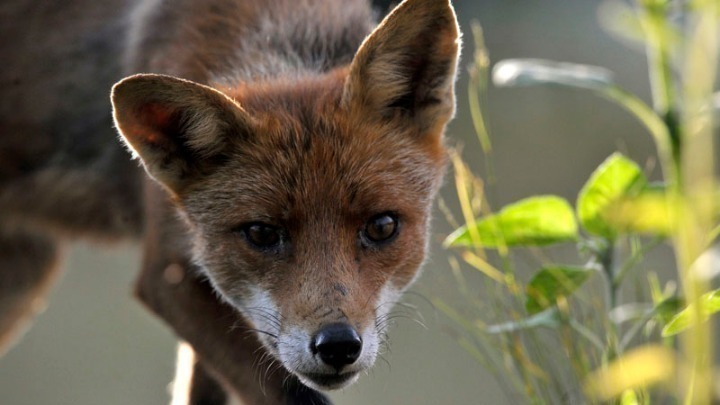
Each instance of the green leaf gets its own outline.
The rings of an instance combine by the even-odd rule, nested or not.
[[[628,197],[622,197],[607,206],[603,212],[603,216],[610,227],[620,232],[627,233],[666,236],[671,235],[675,227],[673,221],[672,210],[666,195],[663,191],[657,191],[647,188],[637,195]]]
[[[581,190],[578,197],[577,207],[578,217],[583,227],[590,233],[604,237],[611,240],[615,239],[618,231],[607,220],[604,215],[604,211],[611,205],[623,197],[632,195],[643,188],[648,183],[639,166],[619,153],[614,153],[603,162],[593,173]]]
[[[566,200],[555,196],[537,196],[521,200],[505,207],[497,213],[483,218],[472,224],[470,229],[466,226],[461,227],[447,237],[444,243],[444,247],[457,246],[478,246],[490,248],[496,248],[502,246],[539,246],[568,241],[574,241],[577,237],[577,226],[572,208]]]
[[[632,326],[622,338],[620,344],[621,350],[627,347],[633,340],[638,333],[644,328],[648,331],[653,327],[654,323],[648,323],[653,319],[661,325],[666,325],[669,320],[676,314],[684,304],[684,300],[681,298],[672,296],[665,299],[649,310]]]
[[[570,295],[587,280],[593,271],[586,268],[570,266],[555,266],[542,268],[531,280],[526,289],[527,300],[525,305],[529,314],[535,314],[548,308],[556,304],[559,297],[565,297]]]
[[[693,326],[696,308],[694,304],[690,304],[667,323],[662,332],[662,336],[666,337],[675,335]],[[699,311],[700,321],[704,322],[713,314],[720,311],[720,289],[707,293],[700,297],[699,301],[700,305]]]
[[[559,326],[561,323],[557,308],[552,308],[526,318],[517,321],[491,325],[485,328],[485,332],[492,334],[497,334],[502,333],[513,332],[541,327],[553,328]]]
[[[681,309],[685,304],[684,298],[672,296],[664,300],[660,303],[654,307],[652,311],[655,318],[664,325],[668,324]]]

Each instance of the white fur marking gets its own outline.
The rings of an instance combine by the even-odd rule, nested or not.
[[[189,400],[190,388],[193,375],[193,370],[195,362],[195,354],[190,345],[184,342],[179,342],[177,351],[176,372],[172,384],[172,393],[170,405],[185,405],[189,404]]]

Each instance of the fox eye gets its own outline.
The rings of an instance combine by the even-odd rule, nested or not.
[[[367,222],[363,231],[363,236],[368,240],[374,243],[379,243],[387,241],[394,237],[396,235],[398,227],[398,221],[396,216],[391,213],[383,213],[373,217]]]
[[[247,224],[239,229],[244,235],[250,244],[257,248],[264,249],[274,248],[280,244],[282,240],[282,230],[277,227],[263,223],[256,223]]]

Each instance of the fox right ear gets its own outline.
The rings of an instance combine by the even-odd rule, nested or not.
[[[125,143],[141,160],[148,174],[172,192],[177,193],[193,177],[207,173],[227,145],[230,134],[249,133],[252,120],[240,106],[222,93],[212,88],[189,81],[162,75],[141,74],[129,77],[119,82],[113,87],[111,96],[115,123]]]
[[[363,43],[352,61],[345,85],[342,102],[346,108],[360,110],[369,115],[388,118],[401,116],[409,120],[422,132],[441,134],[445,124],[453,117],[455,106],[454,85],[459,54],[460,34],[455,14],[449,0],[405,0],[388,15]]]

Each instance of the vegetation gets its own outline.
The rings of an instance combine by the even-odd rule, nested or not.
[[[714,89],[720,33],[720,0],[639,0],[631,5],[615,1],[602,6],[612,30],[646,46],[652,93],[652,106],[616,84],[610,71],[599,67],[540,60],[506,60],[496,63],[491,73],[495,86],[561,86],[589,91],[618,104],[639,120],[654,139],[664,181],[651,183],[639,165],[620,153],[611,154],[589,177],[573,204],[558,196],[533,196],[492,211],[484,180],[472,174],[456,152],[452,157],[457,190],[464,224],[446,238],[444,245],[463,260],[450,259],[461,291],[473,305],[494,311],[488,324],[488,315],[470,317],[439,299],[434,303],[467,331],[458,342],[498,376],[498,381],[512,398],[532,403],[606,402],[627,404],[665,402],[705,405],[720,399],[709,317],[720,310],[720,292],[717,288],[718,275],[711,272],[711,261],[720,261],[712,246],[720,234],[720,183],[714,174],[713,119],[717,104]],[[479,25],[474,26],[475,56],[470,72],[469,100],[473,121],[487,165],[487,176],[492,176],[492,144],[483,112],[490,65]],[[630,274],[637,272],[647,254],[660,245],[669,246],[675,255],[678,289],[672,281],[662,286],[656,273],[633,274],[645,280],[646,300],[629,300],[621,293]],[[581,266],[547,261],[526,281],[515,271],[517,256],[530,252],[541,256],[550,245],[574,242]],[[486,280],[486,294],[473,294],[464,283],[466,268],[480,271]]]

